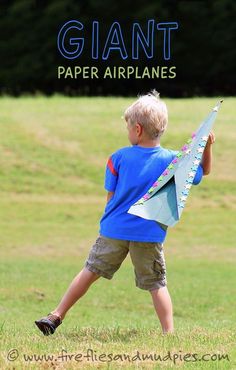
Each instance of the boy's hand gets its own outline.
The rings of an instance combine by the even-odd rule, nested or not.
[[[214,144],[215,140],[215,136],[213,132],[210,132],[207,142],[206,146],[207,145],[208,146]]]
[[[215,136],[213,132],[210,132],[206,145],[204,150],[202,159],[201,163],[203,168],[203,173],[204,175],[208,175],[210,173],[212,165],[212,149],[211,145],[215,142]]]

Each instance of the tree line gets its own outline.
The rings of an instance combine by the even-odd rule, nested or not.
[[[235,52],[236,23],[233,16],[236,12],[236,2],[232,0],[196,1],[150,0],[149,2],[125,0],[113,1],[109,0],[2,0],[0,16],[0,90],[2,94],[19,95],[23,93],[39,93],[52,94],[56,92],[72,95],[84,94],[89,95],[133,95],[155,88],[165,95],[178,97],[201,95],[234,95],[236,85],[234,68],[236,57]],[[72,20],[76,22],[63,35],[63,26]],[[170,24],[179,26],[169,30]],[[61,66],[61,75],[57,74]]]

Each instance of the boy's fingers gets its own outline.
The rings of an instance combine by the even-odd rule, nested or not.
[[[211,136],[212,143],[216,142],[215,141],[215,137],[214,133],[211,132],[210,134]]]
[[[213,132],[210,132],[208,139],[208,144],[213,144],[215,141],[215,136]]]

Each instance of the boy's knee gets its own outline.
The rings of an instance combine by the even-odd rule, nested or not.
[[[100,276],[101,278],[101,274],[98,273],[100,272],[96,270],[96,272],[94,269],[87,265],[87,266],[84,267],[84,268],[86,271],[91,277],[94,281],[98,279]]]

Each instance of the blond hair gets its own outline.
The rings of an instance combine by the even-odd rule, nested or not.
[[[124,117],[127,123],[131,125],[138,123],[142,126],[144,130],[150,139],[155,139],[161,136],[165,130],[167,126],[168,120],[168,113],[166,105],[160,98],[158,93],[154,90],[146,95],[141,96],[130,106],[125,110]]]

